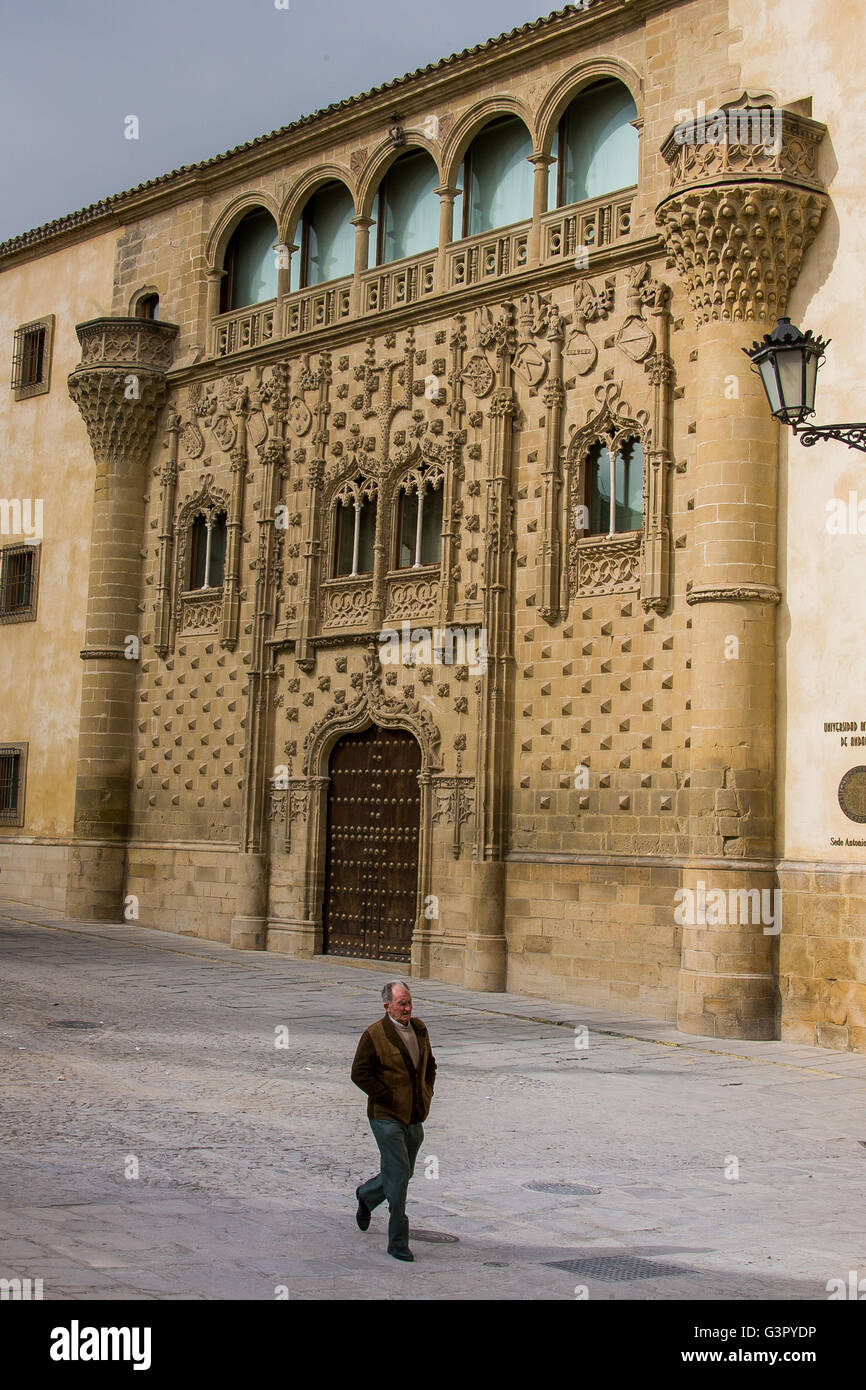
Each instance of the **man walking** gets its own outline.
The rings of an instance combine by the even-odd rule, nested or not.
[[[396,979],[383,986],[382,995],[385,1016],[365,1030],[360,1040],[352,1066],[351,1079],[368,1097],[367,1115],[381,1155],[381,1172],[356,1189],[358,1226],[364,1231],[368,1230],[372,1210],[387,1198],[389,1206],[388,1254],[403,1261],[415,1260],[408,1244],[409,1228],[405,1212],[408,1185],[423,1138],[422,1121],[428,1116],[437,1070],[425,1024],[412,1016],[412,998],[407,984]]]

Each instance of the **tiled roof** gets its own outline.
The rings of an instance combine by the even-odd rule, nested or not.
[[[0,258],[50,239],[68,230],[96,221],[118,208],[125,200],[145,191],[165,186],[178,177],[212,168],[241,154],[306,128],[316,121],[335,112],[350,108],[368,99],[397,89],[420,78],[506,44],[519,36],[540,30],[569,15],[584,12],[601,0],[583,0],[582,4],[569,4],[543,17],[394,79],[359,94],[334,103],[267,134],[262,135],[220,154],[198,162],[182,166],[170,172],[151,179],[0,243]]]

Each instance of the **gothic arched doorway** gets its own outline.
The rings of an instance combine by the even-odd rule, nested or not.
[[[417,907],[419,850],[421,749],[415,738],[405,730],[373,726],[361,732],[344,735],[335,745],[330,756],[327,808],[326,863],[323,917],[323,949],[325,953],[409,962]]]

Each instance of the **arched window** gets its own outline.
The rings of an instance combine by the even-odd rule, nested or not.
[[[225,272],[221,286],[221,313],[274,299],[277,294],[277,278],[280,261],[278,252],[274,249],[278,239],[276,224],[270,214],[262,209],[255,209],[245,216],[234,231],[227,247],[224,265]]]
[[[158,320],[159,316],[159,295],[155,293],[151,293],[140,298],[136,305],[136,317],[148,320]]]
[[[407,151],[392,164],[382,181],[376,199],[377,245],[376,264],[382,264],[437,248],[439,236],[439,201],[435,192],[438,182],[438,173],[435,163],[425,151],[412,149]]]
[[[340,181],[332,181],[323,186],[309,199],[293,236],[293,243],[300,249],[292,255],[291,280],[290,287],[292,291],[352,274],[354,267],[355,231],[351,219],[354,215],[354,204],[348,189]]]
[[[225,564],[226,542],[226,515],[223,511],[210,518],[201,513],[194,518],[191,526],[189,550],[190,559],[189,570],[189,590],[219,587],[223,583]]]
[[[620,81],[605,79],[584,89],[567,108],[558,126],[552,152],[556,160],[550,171],[549,202],[551,206],[564,206],[601,196],[638,183],[638,132],[631,123],[637,115],[637,108],[627,88]]]
[[[644,456],[641,442],[636,436],[623,441],[613,460],[607,446],[599,441],[590,450],[587,461],[585,479],[585,497],[590,535],[607,535],[638,530],[643,526],[643,498]],[[611,497],[615,504],[611,508]]]
[[[344,484],[336,499],[334,566],[334,577],[351,576],[372,573],[374,566],[374,547],[376,524],[376,502],[377,490],[375,481],[359,477]]]
[[[400,498],[398,531],[399,542],[397,568],[418,568],[424,565],[439,563],[441,556],[444,474],[440,466],[435,465],[425,468],[414,468],[399,481]]]
[[[475,137],[464,158],[462,174],[463,212],[463,236],[471,236],[532,217],[534,170],[528,159],[532,152],[532,143],[526,127],[519,118],[507,116],[492,121]]]

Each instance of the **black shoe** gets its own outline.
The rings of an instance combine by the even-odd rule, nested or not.
[[[414,1256],[410,1249],[407,1247],[389,1248],[388,1251],[389,1255],[399,1260],[406,1262],[414,1262]]]
[[[362,1231],[366,1231],[369,1227],[371,1218],[371,1212],[359,1196],[360,1188],[358,1188],[355,1195],[358,1201],[358,1206],[356,1214],[356,1221],[358,1226]]]

